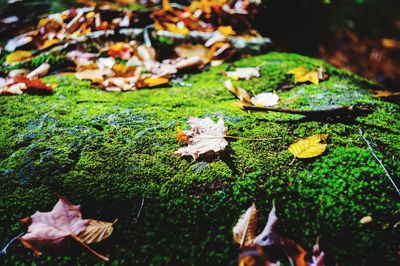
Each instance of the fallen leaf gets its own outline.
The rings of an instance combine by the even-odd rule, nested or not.
[[[298,141],[290,145],[288,149],[295,157],[300,158],[310,158],[315,157],[320,155],[325,151],[327,144],[323,143],[319,143],[322,141],[322,142],[326,142],[328,135],[326,134],[317,134]]]
[[[32,53],[28,51],[23,50],[19,50],[11,53],[6,57],[6,63],[9,64],[20,62],[22,62],[28,60],[32,57]]]
[[[277,105],[279,100],[279,96],[277,94],[270,92],[266,93],[261,93],[251,98],[251,102],[254,106],[263,107],[272,106]]]
[[[202,59],[203,63],[207,63],[210,62],[211,56],[210,50],[203,45],[201,44],[195,44],[197,45],[189,44],[180,44],[174,48],[174,50],[179,57],[185,58],[189,58],[195,56],[196,56]]]
[[[176,139],[181,142],[188,144],[190,144],[191,140],[190,142],[190,137],[184,133],[182,129],[178,128],[177,131],[176,135]]]
[[[247,67],[245,68],[237,68],[233,71],[228,71],[225,73],[227,77],[228,77],[232,78],[236,80],[239,79],[243,79],[248,80],[254,77],[260,77],[260,73],[258,68],[254,67]]]
[[[224,124],[224,122],[221,117],[216,123],[208,117],[203,119],[193,117],[189,117],[188,122],[192,129],[183,132],[190,138],[190,142],[187,147],[181,148],[174,153],[179,156],[192,156],[195,160],[202,154],[210,152],[218,152],[224,150],[228,143],[225,139],[227,129]]]
[[[149,77],[144,79],[144,82],[147,87],[154,87],[167,84],[169,83],[169,79],[164,77]]]
[[[299,83],[310,82],[314,84],[319,84],[319,81],[324,79],[324,73],[322,68],[312,69],[314,70],[308,70],[307,68],[303,67],[297,67],[299,68],[295,68],[288,71],[287,74],[290,74],[294,75],[295,80],[294,81],[295,83]]]
[[[77,236],[80,233],[85,230],[89,220],[83,220],[81,216],[80,205],[73,205],[63,198],[60,198],[56,205],[54,206],[52,211],[48,212],[37,212],[31,216],[31,223],[26,234],[20,237],[21,242],[28,248],[33,250],[36,255],[40,255],[43,251],[55,251],[59,252],[66,248],[66,247],[71,235]]]
[[[230,35],[234,35],[237,33],[233,30],[232,26],[228,25],[229,26],[219,26],[217,30],[221,33],[227,36]]]
[[[362,224],[366,224],[372,222],[372,217],[370,216],[364,216],[364,217],[360,219],[360,223]]]
[[[233,229],[233,237],[236,242],[241,246],[239,247],[248,247],[253,245],[253,242],[255,238],[255,234],[257,218],[257,210],[255,204],[253,203],[239,219]]]
[[[38,78],[43,76],[47,74],[50,68],[50,65],[48,63],[44,63],[29,73],[26,77],[30,79],[34,78]]]
[[[389,97],[396,96],[400,96],[400,92],[393,91],[381,90],[376,90],[378,91],[373,91],[374,95],[372,96],[379,98]]]
[[[107,238],[112,234],[113,230],[113,226],[117,220],[113,222],[107,222],[90,219],[85,229],[85,230],[81,232],[78,236],[81,240],[88,244],[95,243],[97,243]]]
[[[251,97],[249,93],[245,90],[239,87],[237,87],[233,85],[231,80],[226,80],[224,83],[225,87],[233,94],[238,97],[241,101],[247,103],[251,103]]]
[[[40,255],[45,251],[61,253],[69,246],[71,238],[77,241],[94,254],[105,261],[109,259],[99,254],[90,248],[78,235],[86,230],[91,220],[83,220],[80,210],[80,205],[73,205],[67,200],[61,197],[57,203],[50,212],[40,212],[38,211],[29,218],[31,223],[28,228],[28,232],[19,238],[24,246],[34,251],[35,255]]]
[[[104,70],[96,69],[89,69],[85,70],[75,73],[76,78],[78,79],[85,80],[89,80],[96,83],[100,83],[104,81],[104,77],[106,76],[110,76],[114,73],[109,69],[102,69]]]

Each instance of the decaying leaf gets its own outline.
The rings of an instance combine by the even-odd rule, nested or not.
[[[50,68],[50,65],[48,63],[44,63],[29,73],[26,77],[30,79],[34,78],[38,78],[43,76],[47,74]]]
[[[241,79],[249,80],[250,79],[254,77],[260,77],[260,75],[259,68],[255,67],[248,67],[244,68],[237,68],[233,71],[226,71],[226,76],[236,80]]]
[[[373,96],[378,98],[382,98],[396,96],[400,96],[400,92],[384,90],[376,90],[378,91],[373,91],[374,95]]]
[[[79,238],[79,234],[83,234],[84,238],[88,243],[100,241],[110,235],[113,230],[104,222],[83,219],[80,210],[80,205],[72,205],[69,201],[61,197],[57,203],[50,212],[40,212],[38,211],[30,217],[27,221],[31,222],[28,228],[28,232],[19,238],[24,246],[34,251],[35,255],[39,255],[46,251],[50,252],[61,253],[70,245],[71,238],[77,241],[80,243],[91,252],[103,260],[108,262],[108,258],[101,255],[90,248],[83,239]]]
[[[203,63],[207,63],[210,62],[211,58],[210,50],[203,45],[201,44],[195,44],[197,45],[189,44],[180,44],[174,48],[174,50],[179,57],[186,58],[196,56],[202,59]]]
[[[310,158],[315,157],[320,155],[325,151],[327,144],[323,143],[319,143],[322,141],[322,142],[326,142],[328,135],[326,134],[317,134],[298,141],[290,145],[288,149],[295,157],[300,158]]]
[[[261,107],[265,107],[277,105],[279,101],[279,97],[277,94],[270,92],[266,93],[261,93],[251,98],[251,103],[255,106]]]
[[[254,202],[239,219],[233,229],[233,237],[236,242],[241,246],[239,247],[245,247],[252,246],[255,238],[255,234],[257,218],[257,212]]]
[[[228,143],[225,139],[227,129],[224,124],[224,122],[221,117],[216,124],[210,117],[202,118],[189,117],[188,122],[191,128],[192,129],[184,131],[185,135],[189,136],[190,142],[187,147],[181,148],[174,153],[179,156],[192,156],[195,160],[202,154],[210,152],[218,152],[224,150]]]
[[[181,142],[188,144],[190,144],[191,140],[190,142],[190,137],[184,133],[182,129],[178,128],[177,131],[176,135],[176,139]]]
[[[85,80],[89,80],[96,83],[100,83],[104,81],[105,77],[106,76],[110,76],[113,74],[111,70],[109,69],[102,69],[104,70],[96,69],[88,69],[86,70],[85,70],[75,73],[76,78],[78,79]]]
[[[88,244],[95,243],[99,242],[107,238],[112,234],[113,230],[113,226],[117,220],[111,223],[112,222],[107,222],[95,220],[90,219],[86,227],[78,236],[81,240]]]
[[[294,75],[295,80],[294,81],[295,83],[299,83],[310,82],[314,84],[319,84],[319,81],[325,79],[324,71],[322,67],[320,67],[316,69],[310,70],[304,67],[297,67],[299,68],[295,68],[288,71],[287,74],[291,74]]]

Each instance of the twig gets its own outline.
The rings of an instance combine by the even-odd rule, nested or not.
[[[143,196],[142,199],[141,205],[138,212],[136,217],[134,221],[136,225],[136,222],[137,224],[139,218],[144,205],[145,198]]]
[[[24,234],[23,232],[21,233],[10,240],[4,247],[0,252],[0,256],[3,255],[7,254],[6,251],[7,249],[10,245],[12,243],[17,239]]]
[[[308,116],[320,117],[337,116],[360,115],[367,114],[373,112],[373,110],[356,105],[346,106],[337,107],[319,110],[305,110],[289,109],[279,108],[263,107],[244,105],[242,108],[245,110],[253,111],[270,112],[268,111],[303,115]]]
[[[364,134],[361,128],[359,128],[359,132],[362,138],[367,145],[371,153],[384,170],[385,174],[388,178],[396,190],[396,191],[400,196],[400,191],[398,187],[393,179],[386,168],[383,163],[377,156],[372,148],[372,147],[369,142],[364,136]]]

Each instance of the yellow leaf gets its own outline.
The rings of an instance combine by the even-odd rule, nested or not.
[[[6,58],[6,63],[10,64],[12,63],[21,62],[30,59],[32,56],[31,52],[23,50],[19,50],[9,54]]]
[[[219,32],[225,35],[234,35],[236,33],[231,26],[219,26],[218,29]]]
[[[171,10],[172,8],[169,0],[162,0],[162,6],[163,10]]]
[[[165,26],[166,30],[175,33],[183,34],[186,35],[190,33],[189,29],[184,26],[180,27],[173,23],[166,22],[162,24]]]
[[[88,244],[92,243],[96,243],[101,241],[107,238],[112,234],[113,230],[113,224],[117,221],[116,219],[113,223],[95,220],[91,219],[85,229],[85,230],[81,232],[78,236],[81,240]]]
[[[60,42],[58,39],[53,39],[51,40],[46,40],[43,45],[42,45],[38,48],[42,49],[46,48],[52,45],[56,44]]]
[[[311,70],[309,70],[304,67],[297,67],[299,68],[295,68],[288,71],[287,74],[293,74],[295,78],[295,83],[311,82],[311,83],[315,84],[319,84],[319,80],[322,79],[323,74],[321,69]]]
[[[157,77],[155,78],[152,77],[144,79],[144,83],[149,87],[153,87],[169,83],[169,79],[164,77]]]
[[[315,157],[320,155],[325,151],[327,144],[321,143],[319,142],[326,142],[328,135],[326,134],[317,134],[298,141],[290,145],[288,149],[295,157],[300,158],[310,158]]]

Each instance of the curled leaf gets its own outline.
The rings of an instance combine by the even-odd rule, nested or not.
[[[326,142],[328,135],[326,134],[317,134],[298,141],[290,145],[288,149],[295,157],[300,158],[310,158],[315,157],[320,155],[325,151],[327,144],[323,143],[319,143],[322,141],[322,142]]]
[[[257,210],[255,204],[253,203],[239,219],[233,229],[233,237],[236,242],[241,246],[239,247],[248,247],[253,245],[253,242],[255,238],[255,234],[257,219]]]
[[[117,220],[111,223],[112,222],[107,222],[90,219],[84,231],[81,232],[78,236],[81,240],[88,244],[92,243],[96,243],[101,241],[107,238],[112,234],[113,230],[113,226],[114,224]]]
[[[237,87],[233,85],[231,80],[226,80],[224,83],[225,87],[233,94],[236,96],[242,101],[246,103],[251,103],[251,97],[249,93],[245,90],[239,87]]]

